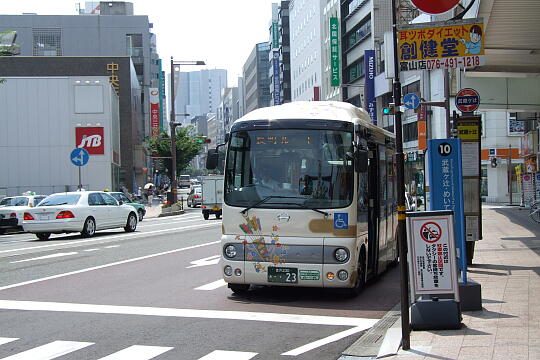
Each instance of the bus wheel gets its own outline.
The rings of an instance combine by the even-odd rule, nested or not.
[[[347,295],[350,297],[355,297],[357,296],[361,293],[365,286],[365,256],[364,252],[361,252],[359,256],[358,266],[357,271],[357,275],[354,287],[349,289],[348,290]]]
[[[246,294],[250,287],[250,285],[248,284],[230,284],[229,282],[228,287],[237,295],[242,295]]]

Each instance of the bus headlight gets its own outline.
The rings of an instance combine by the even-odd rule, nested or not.
[[[228,258],[232,258],[236,257],[237,253],[236,247],[233,245],[229,245],[225,247],[225,254]]]
[[[334,253],[334,255],[335,259],[339,262],[343,262],[347,261],[349,256],[347,250],[343,248],[338,248]]]
[[[348,272],[344,270],[340,270],[337,275],[339,279],[339,280],[344,281],[346,281],[348,278]]]
[[[233,272],[232,267],[228,265],[224,267],[224,274],[227,276],[231,276]]]

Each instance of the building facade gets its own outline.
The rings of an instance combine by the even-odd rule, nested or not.
[[[271,49],[269,55],[270,66],[269,67],[269,74],[271,101],[271,105],[277,105],[289,102],[291,101],[290,40],[289,3],[289,1],[282,1],[278,4],[273,4],[271,25],[269,30],[270,34],[270,39],[269,43]]]
[[[243,79],[244,109],[244,113],[247,113],[258,108],[270,106],[271,102],[270,91],[269,66],[269,60],[270,46],[268,42],[264,42],[256,44],[245,63],[243,67]]]

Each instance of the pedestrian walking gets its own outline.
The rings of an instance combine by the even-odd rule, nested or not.
[[[150,186],[147,191],[147,196],[148,204],[150,207],[152,206],[154,190],[153,186]]]

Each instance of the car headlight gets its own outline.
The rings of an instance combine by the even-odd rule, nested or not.
[[[228,258],[232,258],[236,257],[237,253],[236,247],[233,245],[227,245],[225,248],[225,254]]]
[[[346,249],[342,248],[338,248],[334,253],[334,255],[335,259],[339,262],[344,262],[348,260],[349,255]]]

